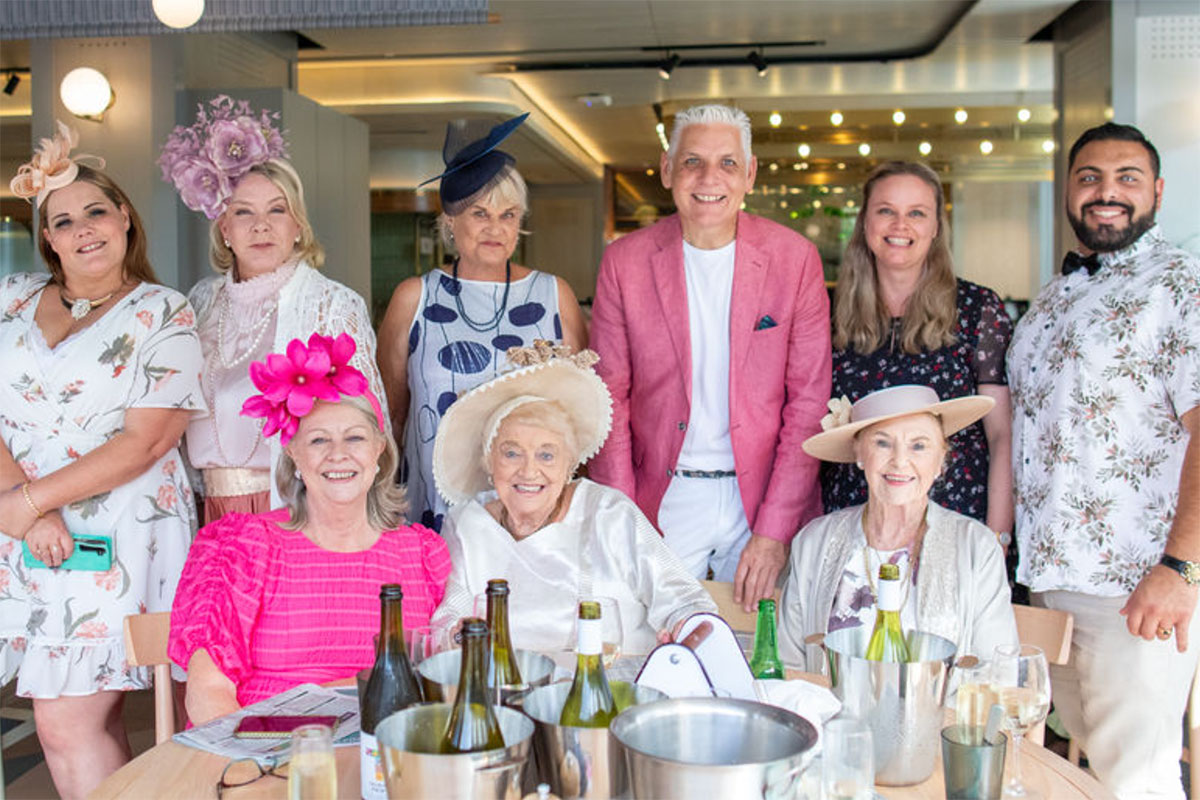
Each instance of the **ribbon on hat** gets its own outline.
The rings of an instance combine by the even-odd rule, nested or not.
[[[19,168],[17,174],[10,182],[10,188],[15,195],[31,202],[35,197],[39,206],[49,193],[74,182],[78,174],[79,163],[86,159],[92,159],[101,170],[105,163],[103,159],[89,154],[81,154],[71,157],[70,152],[78,143],[78,133],[61,121],[56,121],[57,131],[52,138],[42,138],[30,161]]]

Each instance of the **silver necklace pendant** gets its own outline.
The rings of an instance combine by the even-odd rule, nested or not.
[[[76,320],[81,320],[89,314],[93,307],[92,303],[89,299],[80,297],[75,299],[71,305],[70,312],[72,317]]]

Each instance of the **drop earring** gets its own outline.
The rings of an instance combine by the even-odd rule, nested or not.
[[[861,461],[857,461],[856,464],[857,468],[861,470],[863,469],[863,464]]]
[[[231,247],[229,240],[225,239],[223,241],[224,245],[227,249]]]

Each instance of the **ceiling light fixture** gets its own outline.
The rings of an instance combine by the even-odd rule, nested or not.
[[[187,28],[195,24],[203,14],[205,6],[204,0],[152,0],[152,7],[155,15],[165,26],[176,29],[182,29]]]
[[[760,49],[750,51],[746,57],[749,62],[756,70],[759,77],[764,77],[767,73],[769,66]]]
[[[72,114],[78,117],[95,121],[102,121],[103,115],[115,103],[115,93],[106,77],[100,71],[87,67],[81,67],[70,71],[64,77],[60,85],[60,97],[63,104]]]
[[[792,167],[794,171],[799,171],[803,169],[803,167],[801,163],[797,162],[793,163]]]
[[[1021,123],[1025,123],[1030,120],[1032,115],[1030,109],[1026,108],[1020,108],[1017,113],[1017,118]]]
[[[771,162],[769,165],[769,170],[773,173],[778,171],[779,167],[778,162]]]
[[[9,74],[9,76],[3,88],[3,93],[9,96],[13,95],[21,80],[19,75],[14,72]]]
[[[959,124],[963,124],[967,121],[968,117],[968,112],[964,109],[960,108],[955,111],[954,116],[955,121]]]
[[[843,123],[844,119],[843,115],[840,111],[834,110],[830,115],[830,121],[833,126],[839,126]]]
[[[666,131],[662,107],[661,103],[652,103],[652,109],[656,118],[655,130],[663,151],[669,150],[669,143],[666,135]]]
[[[798,155],[803,158],[807,158],[810,154],[811,150],[810,146],[806,143],[801,143],[797,149]]]
[[[769,117],[769,123],[772,127],[776,128],[780,127],[782,122],[782,118],[781,114],[777,111],[772,111]]]
[[[860,155],[864,157],[868,156],[871,152],[871,148],[870,144],[863,142],[858,147],[858,151]]]
[[[984,156],[989,155],[993,152],[994,146],[990,140],[985,139],[980,142],[979,147],[980,151]]]
[[[932,149],[932,144],[928,141],[920,141],[918,148],[919,153],[923,156],[927,156],[931,153]]]
[[[837,166],[837,169],[841,170],[845,170],[846,166],[845,162],[838,162],[836,166]]]
[[[892,116],[892,120],[895,125],[899,126],[903,124],[906,119],[906,115],[904,111],[897,109]]]
[[[659,77],[663,80],[669,80],[674,69],[679,65],[681,58],[677,53],[669,53],[660,64],[658,70]]]
[[[1048,154],[1053,153],[1056,149],[1056,142],[1052,139],[1045,139],[1042,143],[1042,151]]]

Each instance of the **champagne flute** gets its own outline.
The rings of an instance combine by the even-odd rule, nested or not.
[[[301,725],[292,732],[290,759],[288,769],[288,800],[335,800],[337,796],[337,774],[332,742],[332,730],[328,725]]]
[[[1021,742],[1026,732],[1044,720],[1049,710],[1051,693],[1048,665],[1043,651],[1034,645],[1001,645],[996,648],[993,664],[993,679],[998,700],[1004,711],[1003,724],[1013,741],[1013,776],[1004,789],[1004,798],[1029,798],[1040,797],[1037,793],[1024,785],[1022,779],[1020,757]]]
[[[618,601],[610,596],[593,596],[591,597],[580,597],[578,601],[589,600],[599,603],[601,608],[602,651],[602,661],[606,670],[610,669],[620,656],[623,644],[623,630]],[[573,624],[570,632],[570,636],[565,649],[574,654],[577,637],[577,626]]]
[[[957,688],[955,705],[956,713],[956,723],[963,726],[978,727],[985,727],[991,707],[999,701],[993,683],[991,662],[980,661],[972,666],[956,666],[955,670],[959,683]]]

